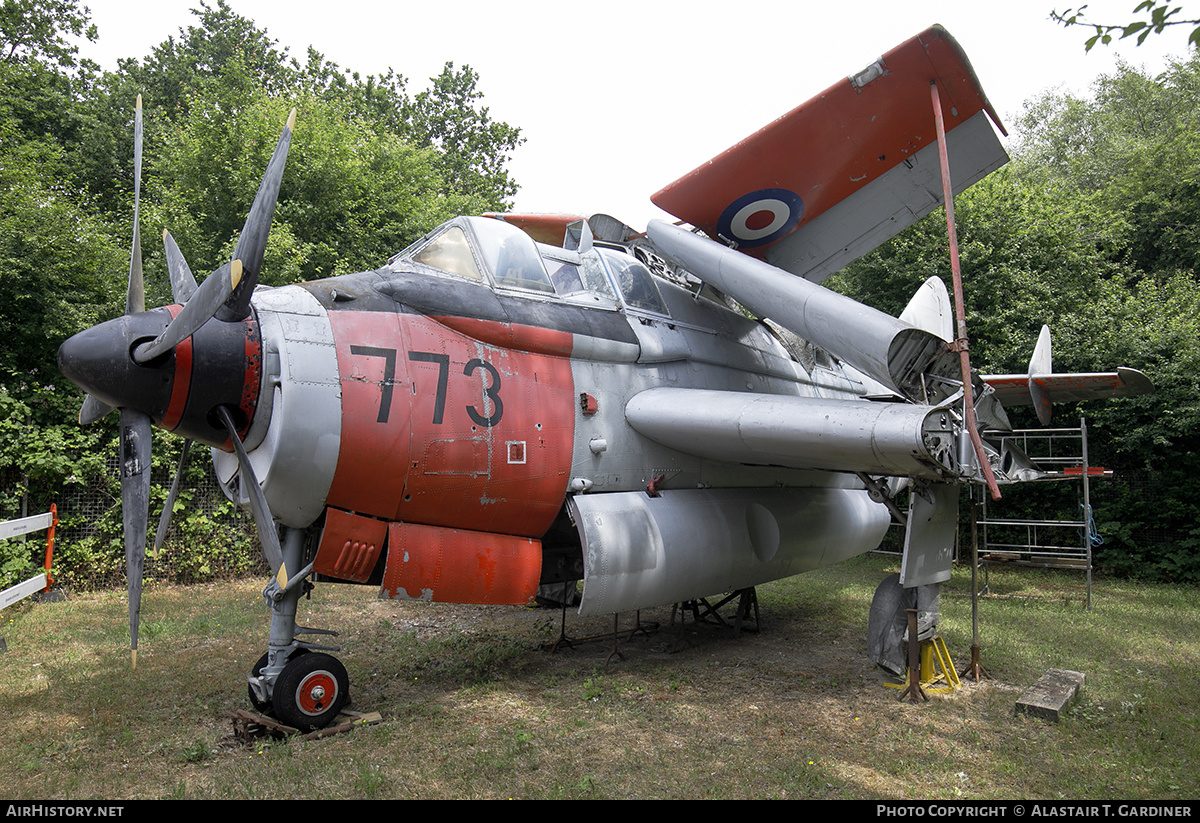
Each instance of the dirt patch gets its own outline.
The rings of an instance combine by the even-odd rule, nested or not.
[[[688,687],[722,710],[744,703],[752,712],[783,704],[798,723],[808,714],[829,722],[829,706],[817,698],[894,702],[899,693],[884,686],[891,678],[866,658],[865,611],[861,622],[816,617],[805,608],[760,603],[758,622],[751,618],[737,631],[731,607],[724,610],[725,623],[666,606],[618,616],[581,617],[572,609],[503,607],[375,601],[335,605],[336,616],[321,608],[325,619],[341,625],[348,666],[354,666],[357,646],[378,649],[395,642],[387,635],[397,632],[416,641],[416,653],[392,661],[401,671],[387,673],[385,651],[375,656],[375,678],[393,683],[408,674],[425,689],[434,683],[450,690],[474,682],[514,679],[562,681],[586,691],[585,680],[603,677],[633,700],[643,700],[654,688]],[[371,686],[362,683],[355,691],[356,702],[371,708]]]

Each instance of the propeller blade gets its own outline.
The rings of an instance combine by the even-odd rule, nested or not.
[[[79,413],[79,422],[83,425],[88,425],[102,419],[115,408],[103,402],[88,393],[85,397]]]
[[[175,475],[161,514],[154,542],[154,558],[157,560],[160,549],[164,542],[169,527],[174,505],[178,495],[182,475],[186,465],[191,441],[185,439]]]
[[[235,449],[239,464],[240,481],[249,498],[264,557],[275,575],[277,583],[281,589],[286,589],[289,576],[284,561],[276,527],[268,505],[228,409],[219,405],[217,412],[228,432]]]
[[[296,111],[293,107],[266,170],[240,236],[233,257],[241,260],[247,275],[217,315],[218,319],[229,321],[240,321],[249,314],[250,299],[258,280],[270,228],[272,222],[296,116]]]
[[[204,280],[184,305],[181,311],[160,335],[152,341],[139,345],[133,353],[134,361],[144,363],[169,351],[204,325],[230,297],[243,277],[243,267],[240,260],[236,259],[223,266]]]
[[[166,261],[174,300],[181,305],[185,305],[198,288],[197,283],[183,255],[175,241],[168,231],[164,228],[163,241]]]
[[[135,191],[133,237],[131,252],[130,271],[127,289],[126,314],[139,313],[145,311],[145,299],[140,238],[140,188],[142,168],[143,129],[142,112],[142,101],[140,93],[137,98],[135,114],[134,157],[134,175]]]
[[[123,522],[125,542],[130,625],[131,667],[136,668],[137,644],[148,521],[150,476],[151,421],[148,415],[135,409],[122,408],[119,431],[119,448]]]

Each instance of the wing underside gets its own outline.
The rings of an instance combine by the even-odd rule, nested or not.
[[[936,84],[946,126],[954,192],[961,191],[1005,163],[1008,159],[988,120],[1003,130],[963,51],[944,29],[936,25],[890,51],[861,72],[843,80],[653,195],[653,203],[711,236],[778,267],[818,282],[915,222],[943,202],[931,84]]]

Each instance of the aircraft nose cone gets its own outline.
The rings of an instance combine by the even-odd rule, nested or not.
[[[130,354],[137,343],[155,338],[170,322],[170,313],[163,308],[140,314],[121,316],[78,333],[64,342],[58,350],[58,364],[61,372],[74,384],[98,400],[115,407],[139,409],[159,421],[169,401],[174,369],[174,358],[170,354],[143,365],[135,363]]]

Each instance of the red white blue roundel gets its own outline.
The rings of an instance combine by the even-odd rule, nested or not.
[[[717,229],[720,235],[735,242],[743,249],[769,244],[789,233],[798,223],[802,217],[804,206],[800,196],[786,189],[763,189],[742,195],[727,206],[718,220]]]

